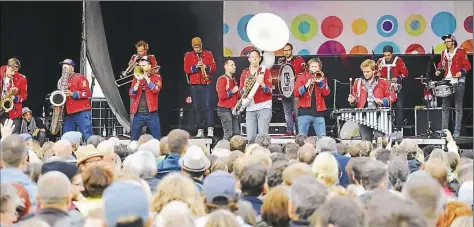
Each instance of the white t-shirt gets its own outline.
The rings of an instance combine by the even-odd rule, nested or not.
[[[3,80],[3,88],[1,97],[3,98],[6,94],[8,90],[10,84],[11,78],[9,78],[5,76]]]

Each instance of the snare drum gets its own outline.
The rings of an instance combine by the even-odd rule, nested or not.
[[[273,91],[272,92],[273,96],[280,97],[284,97],[288,98],[292,97],[294,86],[295,81],[295,77],[294,72],[290,64],[284,64],[282,65],[274,65],[270,71],[271,71],[271,75],[273,87]]]
[[[443,85],[437,85],[433,90],[433,95],[439,98],[442,98],[447,97],[453,94],[453,87],[449,85],[441,84]]]

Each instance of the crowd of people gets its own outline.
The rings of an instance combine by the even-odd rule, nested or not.
[[[448,227],[473,226],[473,150],[465,150],[461,153],[428,146],[422,149],[412,140],[404,140],[399,144],[386,143],[374,146],[368,141],[346,144],[329,137],[315,137],[297,136],[295,142],[282,145],[272,143],[268,135],[257,135],[254,143],[248,145],[245,138],[237,135],[228,140],[219,140],[210,153],[204,145],[191,145],[189,132],[178,129],[172,131],[160,141],[147,134],[126,145],[114,137],[108,139],[98,136],[92,136],[83,144],[81,132],[67,132],[56,142],[45,142],[42,147],[37,140],[12,133],[13,123],[7,120],[1,127],[1,155],[0,226],[52,226],[136,226],[229,227],[248,226],[267,227],[310,226],[358,227],[373,226]]]

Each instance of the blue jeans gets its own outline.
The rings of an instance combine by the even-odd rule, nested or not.
[[[262,110],[252,111],[246,111],[246,121],[247,135],[247,139],[248,143],[253,143],[256,137],[257,133],[257,130],[259,135],[268,135],[269,127],[270,121],[271,123],[272,113],[272,109],[260,109]]]
[[[212,127],[214,123],[213,113],[211,106],[211,96],[213,89],[211,85],[191,85],[190,88],[192,100],[193,108],[196,115],[196,123],[198,129],[203,129],[206,127]]]
[[[326,128],[325,121],[324,117],[316,117],[308,115],[304,115],[302,116],[298,116],[298,128],[299,134],[306,135],[308,134],[309,128],[311,124],[312,124],[315,131],[318,137],[326,136]]]
[[[87,110],[69,115],[64,116],[64,122],[63,133],[65,133],[71,131],[76,131],[79,126],[79,130],[82,134],[84,141],[88,141],[87,140],[93,133],[91,123],[91,112],[90,110]]]
[[[160,122],[158,114],[158,111],[156,111],[152,113],[142,114],[138,114],[140,113],[135,114],[132,122],[131,129],[131,140],[133,141],[137,141],[141,135],[142,130],[143,126],[147,125],[147,127],[150,131],[153,137],[154,138],[159,140],[160,138]]]

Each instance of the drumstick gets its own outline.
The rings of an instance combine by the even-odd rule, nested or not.
[[[350,95],[352,95],[352,78],[349,78],[350,84],[349,82],[350,90]]]

